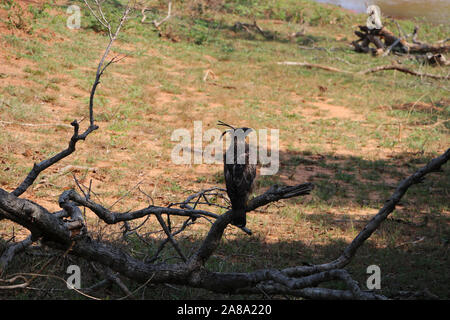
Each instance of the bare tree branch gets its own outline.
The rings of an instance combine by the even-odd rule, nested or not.
[[[283,272],[289,276],[296,276],[314,273],[338,268],[342,268],[348,264],[351,260],[360,246],[368,239],[395,208],[410,186],[421,183],[426,175],[433,172],[438,172],[443,165],[450,159],[450,148],[445,153],[438,157],[433,159],[426,165],[407,178],[400,182],[392,196],[386,201],[384,206],[379,211],[369,222],[353,241],[349,244],[340,257],[330,263],[314,266],[304,266],[284,269]]]
[[[172,11],[172,1],[169,0],[168,3],[168,11],[167,16],[160,21],[159,22],[155,20],[153,21],[153,25],[158,29],[161,25],[169,19],[170,19]],[[143,17],[142,22],[146,19],[144,18]]]
[[[33,243],[33,241],[31,235],[24,240],[16,243],[13,243],[9,245],[8,245],[0,257],[0,275],[6,270],[7,266],[12,259],[13,259],[15,255],[23,251]]]
[[[361,232],[349,245],[338,259],[326,264],[311,266],[300,266],[278,270],[263,270],[247,273],[220,273],[208,271],[202,266],[216,248],[225,228],[231,220],[230,211],[217,218],[199,249],[185,262],[177,264],[153,264],[140,261],[110,245],[92,240],[86,235],[78,236],[74,242],[66,225],[42,207],[28,200],[18,198],[0,188],[0,214],[28,228],[35,235],[40,235],[46,244],[65,250],[72,244],[71,253],[92,261],[96,261],[129,278],[144,283],[151,277],[153,283],[173,283],[202,288],[217,292],[240,293],[254,293],[258,290],[273,294],[287,293],[303,297],[318,298],[338,298],[379,299],[385,297],[371,293],[363,292],[346,271],[341,269],[350,262],[357,250],[373,233],[394,209],[396,205],[411,186],[421,182],[426,174],[437,171],[450,159],[450,148],[442,155],[432,160],[426,165],[400,183],[392,196]],[[274,201],[308,193],[312,187],[309,183],[291,187],[273,187],[263,194],[250,201],[247,210],[251,210]],[[348,289],[343,291],[320,288],[315,288],[318,284],[335,280],[343,281]],[[75,192],[67,192],[67,196]]]
[[[425,73],[414,71],[402,66],[396,65],[379,66],[374,68],[367,69],[362,71],[356,72],[349,71],[327,66],[316,64],[309,63],[305,62],[299,62],[286,61],[282,62],[278,62],[279,65],[300,66],[311,68],[315,68],[322,69],[328,71],[340,73],[364,75],[381,71],[392,70],[396,70],[405,73],[423,78],[424,77],[440,80],[446,80],[450,79],[450,75],[437,75]]]
[[[60,152],[54,156],[39,163],[35,164],[25,179],[13,192],[14,195],[19,196],[25,192],[34,182],[40,173],[59,161],[72,154],[75,150],[77,142],[81,140],[85,140],[90,133],[98,129],[98,125],[95,125],[93,107],[94,109],[94,98],[97,86],[99,85],[101,77],[106,68],[112,63],[118,61],[114,58],[104,66],[104,62],[110,51],[113,43],[116,39],[119,32],[123,24],[126,20],[132,8],[129,1],[124,12],[114,33],[112,31],[110,24],[105,22],[104,13],[100,11],[101,18],[96,14],[89,5],[87,0],[85,0],[85,3],[97,19],[107,28],[110,35],[110,40],[104,53],[98,65],[95,80],[90,93],[89,108],[89,114],[90,124],[83,134],[79,134],[79,123],[75,120],[70,124],[74,127],[74,132],[69,142],[68,148]],[[98,0],[94,0],[99,8],[102,8]]]
[[[103,274],[105,275],[108,282],[116,284],[125,294],[128,297],[133,297],[133,294],[117,275],[117,274],[113,272],[110,268],[106,267],[102,273],[97,267],[96,267],[94,263],[91,262],[91,266],[98,275],[102,275]],[[104,285],[99,283],[98,286],[101,286]]]
[[[390,65],[388,66],[381,66],[365,70],[359,73],[363,75],[376,72],[390,70],[395,70],[412,75],[420,77],[425,77],[440,80],[446,80],[450,79],[450,75],[437,75],[426,73],[419,72],[397,65]]]
[[[63,159],[73,153],[75,149],[77,142],[81,140],[85,140],[88,135],[95,130],[98,129],[98,126],[94,125],[89,126],[87,130],[83,134],[79,134],[79,123],[75,120],[70,124],[74,127],[74,132],[70,140],[67,148],[54,156],[39,163],[33,165],[33,167],[25,179],[13,192],[14,195],[19,196],[25,192],[34,182],[40,173],[45,170],[49,167]]]
[[[162,228],[166,234],[169,240],[173,246],[184,262],[188,261],[187,260],[172,235],[171,232],[164,221],[164,220],[161,215],[162,214],[156,214],[156,217]]]

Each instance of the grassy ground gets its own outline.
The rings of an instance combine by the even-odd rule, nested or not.
[[[210,268],[219,271],[241,271],[324,262],[335,259],[390,195],[399,181],[449,147],[450,110],[448,81],[429,80],[390,71],[365,75],[341,74],[276,64],[281,61],[304,61],[355,71],[399,61],[411,69],[445,75],[449,70],[420,65],[417,61],[392,55],[381,59],[353,52],[349,45],[357,25],[365,23],[366,17],[309,1],[211,1],[211,6],[202,5],[202,1],[174,2],[175,15],[157,32],[151,24],[142,24],[138,12],[126,25],[112,51],[129,56],[106,71],[96,95],[96,118],[100,129],[79,145],[76,153],[43,173],[24,196],[52,210],[58,210],[57,199],[63,189],[75,187],[72,172],[85,185],[92,184],[96,200],[117,210],[130,210],[147,205],[147,198],[135,188],[136,183],[161,206],[182,200],[194,192],[213,186],[224,186],[221,165],[177,165],[171,162],[170,155],[175,143],[170,140],[171,133],[180,127],[193,131],[193,121],[202,120],[204,129],[216,127],[217,120],[255,128],[275,128],[280,130],[280,172],[275,176],[258,177],[256,195],[272,184],[314,183],[316,187],[311,196],[281,202],[248,215],[248,226],[255,234],[248,237],[232,227],[228,228],[221,245],[209,263]],[[107,36],[78,0],[82,10],[82,29],[72,31],[66,27],[68,1],[54,2],[2,0],[0,8],[0,188],[10,191],[18,185],[34,162],[40,161],[65,148],[71,135],[70,121],[88,116],[87,104],[98,61],[107,43]],[[441,298],[450,298],[448,245],[450,237],[449,185],[450,169],[447,165],[442,172],[430,175],[423,184],[412,187],[392,216],[362,247],[348,269],[365,288],[368,265],[379,264],[382,274],[382,293],[394,297],[401,291],[429,290]],[[37,249],[16,257],[7,272],[37,272],[49,258],[55,260],[43,273],[66,277],[65,268],[74,262],[82,266],[84,288],[100,280],[89,266],[77,259],[43,249]],[[122,241],[119,227],[106,227],[88,212],[89,230],[99,237],[116,242],[137,256],[151,254],[158,246],[161,235],[153,218],[143,226],[146,244],[138,238]],[[0,291],[0,298],[83,298],[78,294],[68,291],[61,280],[45,278],[34,281],[32,290]],[[228,298],[203,291],[170,286],[150,286],[137,294],[147,298]],[[431,42],[449,37],[449,25],[429,25],[422,21],[399,21],[402,28],[410,33],[415,23],[421,23],[420,40]],[[187,252],[195,248],[208,230],[208,222],[199,222],[178,239]],[[0,221],[0,252],[6,238],[26,238],[27,231],[9,222]],[[234,28],[235,22],[252,23],[255,18],[267,36]],[[107,14],[115,23],[121,11],[120,1],[108,1]],[[165,6],[155,1],[146,21],[165,16]],[[104,298],[117,298],[124,294],[114,287],[94,293]],[[328,50],[305,50],[298,46],[323,47]],[[304,29],[304,36],[293,38],[288,35]],[[385,18],[387,26],[396,32],[396,26]],[[175,254],[169,250],[164,258],[170,259]],[[139,287],[129,283],[130,289]]]

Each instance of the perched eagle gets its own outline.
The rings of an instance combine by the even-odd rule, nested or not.
[[[250,154],[250,145],[245,141],[248,134],[253,131],[251,128],[235,128],[221,121],[217,124],[231,128],[222,133],[222,136],[229,132],[233,139],[232,139],[229,147],[224,155],[224,174],[226,185],[227,193],[231,201],[232,209],[232,224],[243,228],[246,224],[246,209],[249,196],[252,190],[253,184],[256,174],[256,163],[251,163]]]

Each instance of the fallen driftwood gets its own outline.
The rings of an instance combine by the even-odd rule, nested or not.
[[[315,68],[333,72],[343,73],[350,74],[358,74],[363,75],[376,72],[390,70],[395,70],[412,75],[420,77],[425,77],[440,80],[448,80],[450,77],[450,75],[437,75],[426,73],[414,71],[402,66],[394,64],[395,65],[380,66],[372,68],[357,72],[348,71],[332,67],[304,62],[297,62],[285,61],[283,62],[278,62],[279,66],[280,65],[301,66],[309,68]]]
[[[385,27],[370,30],[367,26],[359,25],[359,31],[355,31],[355,35],[360,39],[351,42],[356,52],[371,53],[375,55],[387,54],[392,51],[401,53],[420,54],[425,54],[429,53],[438,54],[442,54],[450,51],[450,45],[445,44],[448,39],[436,42],[435,44],[428,44],[417,40],[417,37],[419,28],[417,25],[411,35],[405,35],[398,37]],[[407,42],[407,38],[411,36],[412,38],[412,42]],[[376,48],[369,48],[370,44],[374,44]]]

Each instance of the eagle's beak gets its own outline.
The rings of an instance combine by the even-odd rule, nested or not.
[[[231,129],[229,130],[227,130],[222,133],[220,139],[222,139],[222,138],[226,133],[234,131]]]

